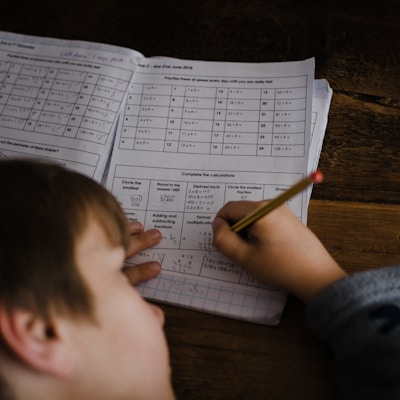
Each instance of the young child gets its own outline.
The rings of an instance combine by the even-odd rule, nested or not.
[[[310,230],[297,219],[287,206],[283,206],[273,211],[251,227],[246,240],[231,231],[230,225],[261,205],[249,202],[231,202],[222,208],[213,222],[215,245],[229,257],[237,262],[250,273],[262,281],[273,283],[291,292],[307,303],[306,316],[307,324],[329,348],[334,374],[343,399],[360,400],[373,399],[400,400],[400,267],[396,266],[364,272],[347,277],[345,272],[341,269]]]
[[[125,257],[160,242],[161,234],[156,229],[143,233],[140,224],[133,224],[129,227],[118,203],[104,188],[88,178],[59,166],[28,161],[10,161],[0,161],[1,196],[0,201],[0,399],[86,399],[173,399],[174,395],[171,387],[169,357],[163,329],[163,315],[160,309],[147,303],[133,288],[122,270]],[[129,271],[131,283],[159,274],[160,267],[157,263],[149,263]]]
[[[144,233],[139,223],[128,225],[116,200],[102,187],[88,178],[57,166],[28,161],[2,161],[0,165],[0,181],[3,189],[0,198],[0,372],[1,399],[144,399],[167,400],[175,398],[171,387],[168,351],[162,327],[163,319],[161,311],[143,300],[130,284],[159,274],[160,266],[156,263],[144,264],[129,271],[128,280],[123,269],[123,259],[159,242],[161,235],[156,229]],[[400,312],[399,267],[393,267],[347,276],[332,258],[312,232],[297,219],[286,205],[275,210],[249,228],[246,239],[232,232],[229,226],[260,205],[254,202],[230,202],[221,209],[213,223],[214,243],[224,253],[261,281],[279,285],[307,302],[307,323],[331,349],[332,363],[340,390],[346,399],[399,399]]]

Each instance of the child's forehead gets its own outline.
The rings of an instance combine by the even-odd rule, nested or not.
[[[125,252],[122,246],[111,242],[103,226],[99,223],[97,219],[93,217],[89,219],[85,229],[78,239],[76,245],[76,261],[78,269],[83,273],[86,278],[93,279],[94,275],[100,276],[104,273],[103,269],[109,271],[120,267],[123,262]]]
[[[84,234],[89,230],[97,230],[106,240],[108,244],[117,247],[121,246],[127,249],[130,243],[130,235],[128,227],[128,223],[121,209],[121,215],[117,215],[111,210],[96,202],[87,205],[85,219],[85,225],[82,233]]]
[[[77,238],[76,243],[76,248],[89,250],[94,249],[101,247],[114,247],[111,241],[104,225],[100,219],[96,215],[92,213],[88,213],[85,225],[81,233]]]

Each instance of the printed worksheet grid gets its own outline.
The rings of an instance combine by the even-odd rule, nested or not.
[[[118,165],[114,172],[114,180],[112,189],[129,219],[142,221],[145,229],[157,228],[162,232],[163,239],[158,245],[139,254],[131,262],[138,263],[153,259],[162,262],[164,269],[180,275],[213,279],[223,282],[257,287],[258,282],[252,279],[231,261],[221,256],[212,243],[212,233],[211,224],[216,214],[223,204],[235,200],[250,200],[259,201],[266,198],[272,198],[286,189],[288,185],[273,183],[265,172],[252,172],[253,183],[246,183],[241,181],[242,172],[231,169],[229,174],[236,179],[230,182],[218,181],[208,181],[199,177],[198,181],[182,180],[182,173],[189,175],[198,173],[187,169],[183,171],[172,168],[163,168],[163,173],[170,179],[162,180],[158,169],[149,167],[145,168],[138,166],[128,170]],[[289,204],[301,218],[302,195],[290,200]],[[223,171],[205,170],[201,173],[215,176],[227,174]]]
[[[132,150],[212,154],[270,156],[303,156],[305,149],[305,108],[306,86],[280,89],[248,89],[232,87],[228,88],[179,85],[147,84],[134,84],[130,89],[122,123],[122,130],[119,148]]]
[[[286,295],[284,292],[277,290],[254,291],[246,288],[223,285],[217,285],[210,282],[204,283],[198,280],[184,277],[170,276],[164,272],[158,278],[139,284],[138,289],[144,297],[160,301],[165,303],[176,304],[199,310],[210,310],[215,313],[227,316],[234,316],[254,321],[261,320],[265,320],[266,315],[277,314],[275,319],[279,320],[282,300]],[[274,311],[275,306],[277,311]]]
[[[104,144],[108,137],[115,122],[129,82],[129,77],[122,79],[65,67],[32,66],[21,63],[2,61],[0,65],[0,126],[4,128],[17,129],[29,132],[37,132],[43,134],[73,138]]]

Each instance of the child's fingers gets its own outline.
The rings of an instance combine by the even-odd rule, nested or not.
[[[217,216],[214,220],[212,225],[214,234],[213,238],[213,242],[216,247],[221,251],[229,258],[240,264],[242,264],[248,257],[248,253],[252,250],[252,246],[236,233],[232,231],[230,226],[225,219]]]
[[[152,278],[156,276],[160,273],[161,269],[161,265],[157,262],[153,261],[141,264],[132,267],[128,267],[123,270],[128,279],[131,284],[134,285]]]
[[[143,232],[143,225],[138,221],[132,221],[130,222],[129,223],[129,230],[132,235],[135,234],[137,234]]]
[[[144,232],[137,233],[132,236],[130,245],[126,255],[127,258],[132,256],[143,250],[147,249],[157,244],[161,241],[162,237],[161,232],[156,229],[151,229],[151,230]]]

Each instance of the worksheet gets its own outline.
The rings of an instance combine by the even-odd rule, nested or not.
[[[103,44],[27,36],[0,31],[0,159],[27,157],[53,161],[85,174],[107,186],[120,202],[128,218],[144,222],[145,229],[156,228],[162,232],[163,240],[156,247],[142,252],[127,262],[131,266],[149,260],[159,260],[164,268],[159,277],[138,286],[139,290],[147,298],[204,311],[274,326],[280,322],[287,294],[278,288],[260,284],[223,256],[213,247],[211,224],[218,210],[229,200],[260,200],[275,197],[309,173],[317,167],[325,131],[332,92],[325,80],[314,81],[314,59],[281,63],[235,63],[185,60],[162,57],[147,58],[135,50]],[[312,187],[288,201],[289,206],[303,223],[307,223],[307,210]]]
[[[131,260],[133,264],[155,259],[162,263],[163,269],[161,276],[140,286],[143,296],[153,299],[261,323],[276,324],[280,321],[286,296],[281,290],[261,284],[250,277],[213,247],[211,225],[217,211],[229,200],[260,200],[275,197],[307,174],[311,136],[314,61],[273,64],[216,63],[162,58],[158,59],[143,58],[139,63],[129,89],[125,106],[122,111],[106,185],[119,200],[129,219],[142,221],[146,229],[159,228],[164,236],[162,242],[154,248],[142,252]],[[289,205],[301,221],[306,222],[308,197],[306,191],[289,201]]]
[[[99,180],[102,178],[114,138],[119,113],[136,66],[136,58],[142,55],[133,50],[112,46],[93,43],[26,36],[0,31],[0,158],[31,157],[50,159]]]

